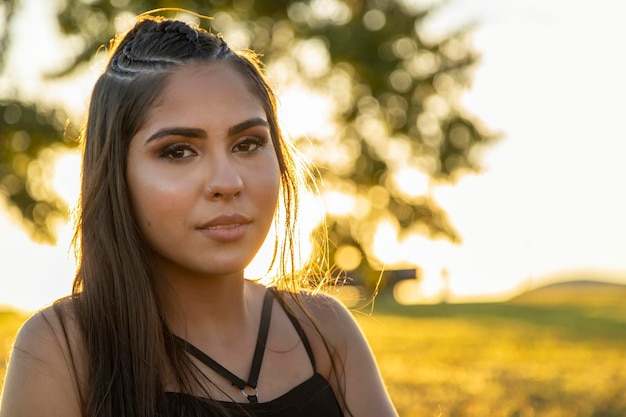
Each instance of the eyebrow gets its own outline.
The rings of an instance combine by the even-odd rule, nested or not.
[[[258,126],[269,127],[269,123],[265,120],[257,117],[258,118],[253,118],[237,124],[229,128],[229,135],[232,136],[242,132],[250,128]]]
[[[191,138],[207,138],[206,132],[202,129],[191,128],[175,127],[170,127],[168,128],[164,128],[159,130],[147,138],[144,144],[146,145],[151,142],[167,136],[179,136]]]
[[[169,136],[179,136],[191,138],[206,138],[207,134],[205,130],[198,128],[172,127],[168,127],[159,130],[147,138],[144,144],[145,145],[153,141]],[[229,136],[235,135],[253,127],[260,126],[269,127],[269,123],[265,120],[257,117],[258,118],[252,118],[237,124],[230,127],[228,131]]]

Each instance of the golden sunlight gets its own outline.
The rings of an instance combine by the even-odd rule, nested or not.
[[[404,167],[395,172],[393,176],[393,180],[394,184],[401,192],[409,197],[417,197],[427,195],[430,189],[430,180],[427,174],[420,170],[412,167]]]
[[[56,157],[54,164],[54,170],[52,180],[52,185],[56,193],[69,205],[75,204],[78,199],[80,187],[80,176],[81,156],[77,151],[65,152]]]
[[[329,191],[324,193],[325,208],[327,213],[337,216],[346,216],[355,211],[357,204],[356,197],[347,193],[339,191]]]
[[[294,254],[296,265],[296,269],[301,268],[311,255],[313,251],[313,232],[322,221],[324,214],[321,202],[314,194],[308,192],[302,194],[299,209],[299,228],[295,243],[299,252]],[[277,264],[270,269],[269,261],[271,260],[274,252],[274,247],[277,235],[284,236],[286,233],[282,224],[277,224],[270,231],[258,253],[247,267],[244,274],[247,278],[264,280],[271,277],[277,273]]]
[[[359,249],[352,245],[342,245],[337,248],[335,256],[335,260],[337,267],[343,270],[350,271],[358,268],[362,261],[362,257],[361,253]]]
[[[295,138],[305,137],[310,135],[319,138],[328,136],[334,131],[335,127],[331,120],[334,113],[334,104],[330,98],[314,92],[301,85],[291,85],[281,90],[278,106],[279,119],[283,124],[283,128],[288,136]]]
[[[374,234],[373,245],[372,249],[377,261],[387,266],[399,264],[404,260],[400,250],[400,246],[398,242],[398,225],[390,220],[381,220],[376,226]]]

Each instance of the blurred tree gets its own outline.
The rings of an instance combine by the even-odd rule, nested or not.
[[[0,199],[7,203],[9,211],[18,219],[35,240],[51,243],[55,241],[54,230],[57,222],[66,219],[68,210],[67,203],[54,192],[52,183],[53,175],[53,161],[59,150],[75,147],[77,143],[69,138],[78,136],[75,131],[67,129],[65,112],[61,109],[55,109],[42,104],[30,103],[21,99],[19,91],[13,91],[0,98]],[[10,24],[20,6],[19,0],[5,0],[0,7],[0,76],[4,71],[11,40]]]
[[[60,111],[55,111],[13,100],[13,101],[0,102],[0,194],[6,197],[17,217],[23,220],[23,225],[36,240],[53,243],[55,222],[67,218],[68,205],[54,192],[51,182],[53,178],[52,168],[56,150],[74,146],[63,133],[65,118]]]
[[[478,149],[496,138],[460,107],[457,100],[470,81],[470,72],[477,59],[469,41],[470,28],[463,28],[440,39],[429,39],[423,35],[422,25],[437,6],[422,8],[418,0],[277,0],[269,1],[239,0],[66,0],[58,4],[58,21],[63,34],[81,39],[74,60],[55,75],[70,74],[82,63],[92,58],[102,45],[106,45],[115,31],[116,22],[145,11],[162,7],[180,7],[215,18],[209,25],[212,30],[237,39],[242,45],[264,53],[264,61],[273,80],[279,87],[295,80],[313,90],[332,98],[334,127],[331,132],[318,137],[294,138],[301,148],[316,165],[323,180],[322,192],[328,195],[348,195],[350,204],[343,213],[330,213],[326,225],[334,247],[348,249],[345,262],[337,262],[333,248],[330,261],[369,280],[379,263],[373,249],[375,225],[385,219],[404,233],[420,233],[431,238],[443,237],[457,243],[460,238],[443,211],[430,196],[428,186],[432,181],[453,180],[462,173],[479,169]],[[26,188],[20,193],[1,185],[2,190],[26,218],[33,219],[28,210],[40,200]],[[0,184],[17,176],[13,151],[0,154]],[[52,128],[48,133],[49,141],[63,141]],[[16,130],[16,126],[3,125],[0,135],[10,138],[5,128]],[[32,132],[32,127],[19,125],[19,131]],[[27,150],[32,157],[36,149]]]

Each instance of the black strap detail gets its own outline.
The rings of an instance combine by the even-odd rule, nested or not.
[[[249,377],[247,382],[235,375],[199,349],[185,340],[176,336],[175,337],[184,343],[185,349],[193,356],[225,378],[240,389],[250,403],[258,403],[257,396],[258,392],[256,388],[264,354],[270,325],[273,302],[273,297],[271,292],[267,290],[264,300],[259,331]],[[245,389],[248,387],[254,389],[254,394],[248,394]]]
[[[256,388],[264,354],[268,336],[271,318],[271,314],[273,303],[273,297],[271,291],[266,291],[263,306],[259,331],[249,377],[248,381],[248,385],[254,388]]]
[[[286,314],[294,327],[303,343],[305,349],[308,355],[314,372],[317,372],[316,364],[312,348],[308,338],[301,324],[286,305],[286,304],[282,297],[277,294],[277,289],[271,286],[270,291],[275,294],[276,299],[278,300],[283,310]]]

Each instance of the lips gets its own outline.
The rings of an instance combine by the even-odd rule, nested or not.
[[[238,214],[231,214],[229,215],[221,215],[198,227],[198,230],[211,239],[216,241],[227,242],[233,241],[243,237],[251,221],[250,219],[245,216]]]
[[[210,226],[203,228],[209,230],[223,229],[234,228],[242,225],[241,223],[237,223],[235,224],[230,224],[222,225]]]
[[[250,223],[250,221],[247,217],[237,213],[233,214],[221,215],[214,218],[197,228],[200,229],[206,229],[211,230],[232,228]]]

